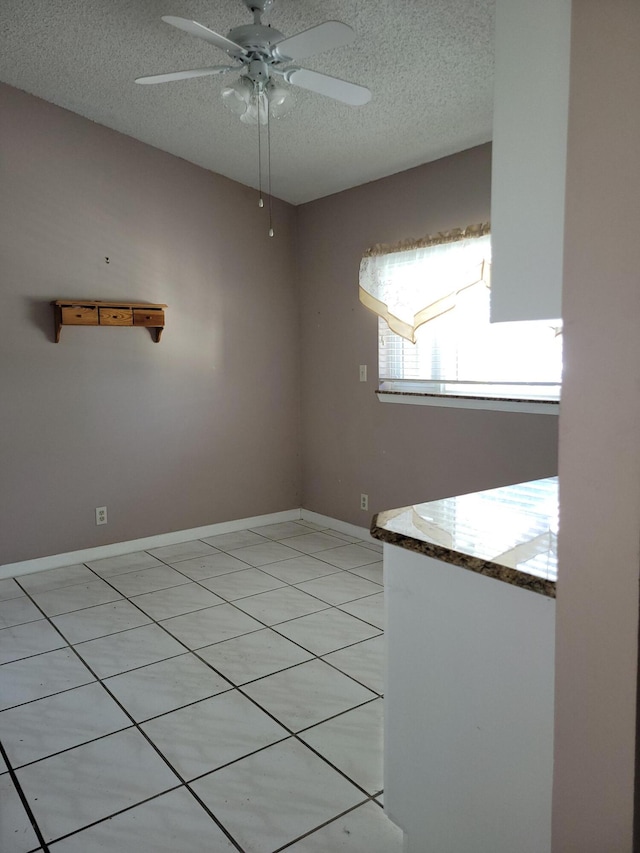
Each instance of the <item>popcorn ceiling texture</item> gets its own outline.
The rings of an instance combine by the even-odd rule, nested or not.
[[[493,63],[493,0],[277,0],[265,20],[288,36],[331,19],[345,21],[357,31],[354,44],[328,51],[299,64],[370,87],[373,101],[362,107],[350,107],[294,87],[297,104],[289,116],[272,124],[272,194],[298,205],[482,143],[491,139]],[[257,128],[244,125],[222,105],[220,91],[235,74],[142,87],[132,81],[138,76],[225,63],[224,52],[165,24],[159,18],[169,14],[194,19],[225,35],[233,27],[251,22],[251,16],[241,0],[108,0],[2,0],[0,7],[0,80],[135,138],[249,186],[257,186]]]

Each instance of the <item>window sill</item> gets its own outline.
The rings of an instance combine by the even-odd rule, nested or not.
[[[399,391],[383,391],[376,391],[379,401],[389,403],[470,409],[494,411],[559,415],[559,401],[522,400],[500,398],[445,395],[430,393]]]

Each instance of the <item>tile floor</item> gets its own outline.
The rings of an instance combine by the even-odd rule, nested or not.
[[[315,853],[401,853],[401,834],[385,817],[381,804],[383,570],[379,546],[303,521],[280,523],[0,581],[0,849],[5,853],[216,853],[220,851]]]

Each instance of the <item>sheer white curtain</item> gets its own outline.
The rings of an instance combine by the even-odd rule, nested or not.
[[[364,255],[360,265],[359,298],[362,303],[384,319],[395,333],[415,343],[415,332],[422,324],[455,308],[458,294],[466,288],[477,286],[488,289],[490,282],[491,245],[488,225],[480,225],[419,241],[408,247],[404,244],[394,247],[375,247]]]

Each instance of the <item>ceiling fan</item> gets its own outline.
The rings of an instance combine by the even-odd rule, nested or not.
[[[195,21],[179,17],[163,16],[163,21],[191,35],[201,38],[226,52],[236,64],[215,66],[140,77],[135,82],[142,84],[153,84],[240,71],[240,78],[223,91],[223,101],[247,124],[267,124],[270,117],[277,117],[287,111],[286,107],[288,91],[276,83],[280,79],[298,87],[326,96],[352,106],[363,105],[371,99],[371,91],[366,87],[291,64],[326,50],[348,44],[355,38],[355,31],[347,24],[337,21],[328,21],[287,38],[279,31],[262,23],[262,16],[273,5],[273,0],[242,0],[254,17],[254,23],[236,27],[224,36]]]

